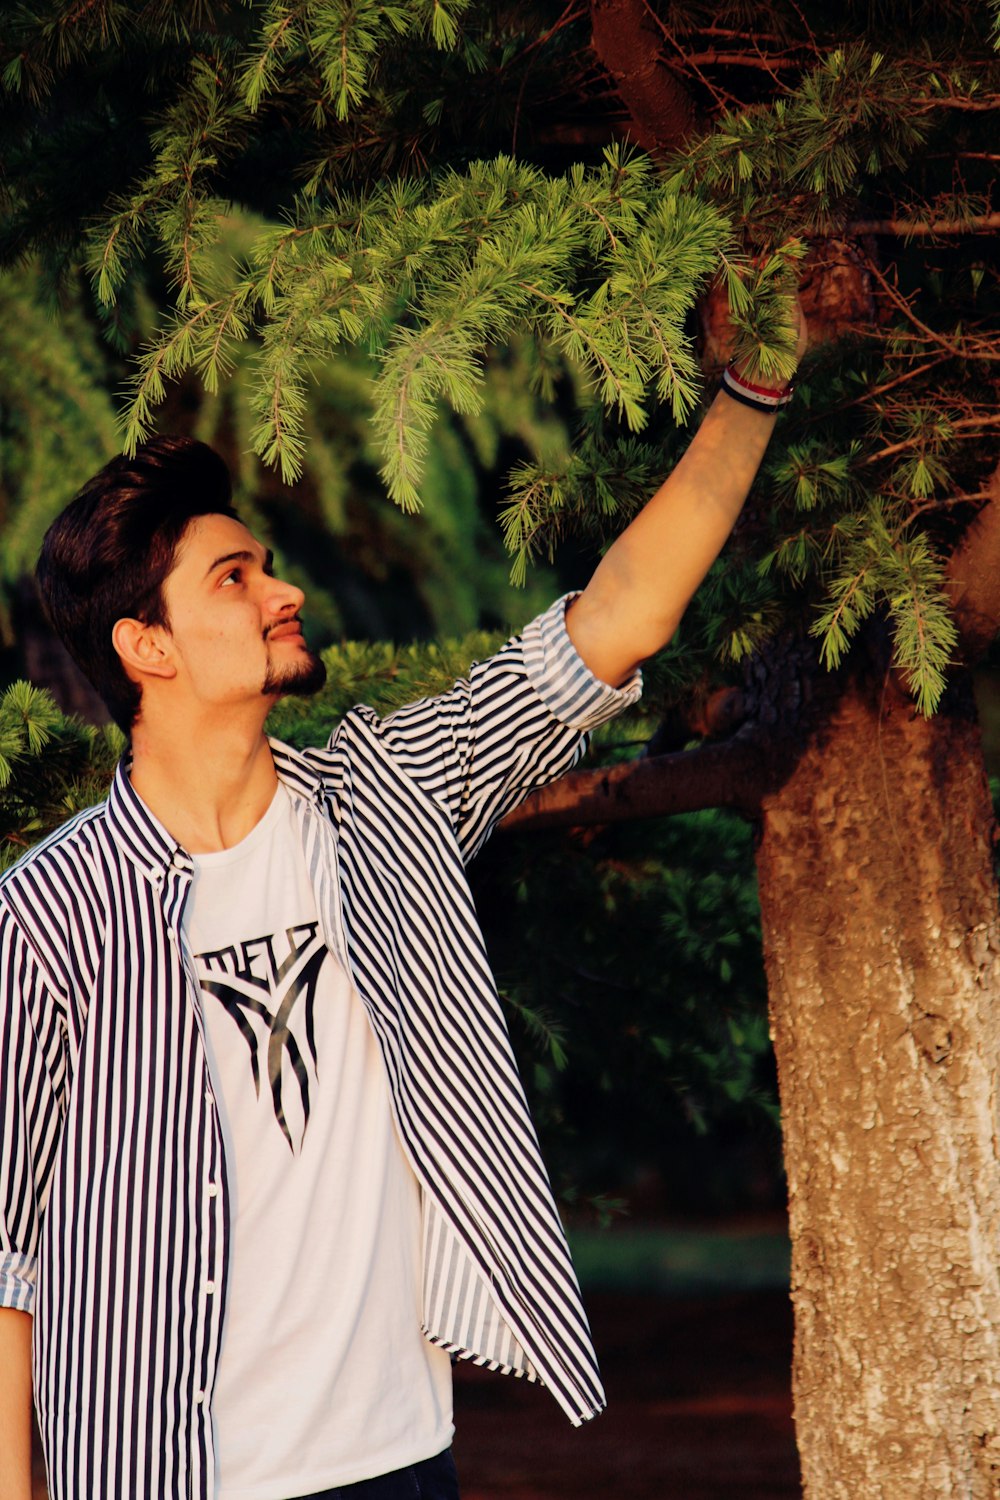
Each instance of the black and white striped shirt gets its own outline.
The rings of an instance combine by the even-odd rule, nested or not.
[[[33,1381],[52,1500],[113,1496],[210,1500],[215,1484],[211,1405],[224,1314],[230,1225],[226,1165],[206,1057],[200,991],[181,929],[193,863],[139,799],[121,766],[106,802],[79,815],[24,858],[0,881],[0,1304],[33,1313]],[[639,681],[614,690],[592,677],[568,640],[561,600],[444,695],[409,705],[381,721],[369,708],[352,709],[323,748],[299,752],[272,741],[278,774],[291,793],[327,943],[348,965],[381,1049],[401,1138],[422,1188],[424,1323],[430,1341],[479,1364],[543,1381],[574,1424],[598,1413],[604,1397],[575,1276],[519,1080],[463,868],[499,818],[527,795],[576,763],[586,731],[639,697]]]

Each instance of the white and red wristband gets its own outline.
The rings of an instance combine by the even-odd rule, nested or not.
[[[758,385],[747,380],[745,376],[737,374],[733,366],[728,366],[723,373],[721,381],[721,389],[732,398],[744,404],[759,410],[775,413],[781,408],[789,404],[793,398],[793,387],[791,383],[777,389]]]

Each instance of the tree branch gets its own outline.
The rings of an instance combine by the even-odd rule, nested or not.
[[[969,112],[995,112],[1000,104],[1000,95],[995,94],[974,99],[967,96],[954,95],[946,97],[925,97],[914,99],[912,112],[921,114],[940,109],[952,109]]]
[[[777,637],[745,662],[743,687],[714,694],[705,704],[701,720],[709,732],[740,722],[741,727],[727,739],[705,743],[692,750],[656,755],[613,767],[569,774],[532,795],[500,823],[503,828],[586,827],[725,806],[754,819],[765,802],[792,772],[806,738],[817,724],[817,706],[839,693],[842,673],[818,671],[816,644],[810,637],[796,630]]]
[[[748,730],[721,744],[709,744],[678,753],[647,758],[609,768],[571,773],[537,792],[502,820],[502,829],[600,825],[725,806],[754,817],[770,780],[768,757],[763,735]]]
[[[879,284],[886,295],[919,334],[951,355],[960,359],[970,358],[994,361],[998,358],[996,351],[987,346],[976,349],[969,348],[967,339],[965,348],[961,347],[937,332],[919,319],[913,311],[909,301],[898,289],[892,285],[876,264],[872,256],[864,255],[863,261],[868,271]]]
[[[961,219],[919,220],[890,218],[874,220],[852,220],[845,225],[844,232],[851,235],[872,234],[888,234],[900,237],[932,237],[938,235],[957,235],[989,232],[1000,228],[1000,211],[985,215],[973,216]]]
[[[885,459],[898,453],[913,450],[925,445],[928,439],[922,434],[917,434],[884,447],[865,456],[857,461],[857,467],[861,468]],[[1000,413],[992,413],[949,421],[950,432],[966,431],[973,440],[982,428],[1000,425]]]
[[[728,67],[740,67],[764,71],[772,76],[780,70],[790,70],[801,71],[803,66],[802,55],[795,54],[740,53],[723,49],[714,49],[707,51],[682,53],[682,61],[685,66],[694,67],[720,65]]]

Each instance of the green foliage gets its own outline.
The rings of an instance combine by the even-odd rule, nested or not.
[[[121,735],[114,726],[98,729],[62,715],[50,695],[20,680],[0,694],[0,871],[9,867],[32,845],[81,809],[92,805],[105,795],[112,771],[124,745]]]
[[[738,664],[763,647],[782,623],[783,615],[778,598],[759,567],[745,565],[743,569],[716,563],[703,584],[697,616],[702,637],[702,649],[708,648],[713,659],[724,664]]]
[[[893,624],[896,660],[921,712],[931,713],[944,687],[944,671],[958,640],[947,606],[942,567],[923,534],[902,536],[890,527],[884,506],[877,501],[871,503],[866,522],[842,548],[838,569],[830,585],[831,603],[812,626],[813,634],[822,638],[822,655],[827,665],[836,668],[864,620],[870,617],[879,602],[884,603]]]
[[[765,469],[761,489],[771,502],[771,544],[756,562],[760,574],[793,598],[812,597],[810,632],[819,641],[821,659],[829,668],[837,668],[866,620],[879,612],[891,621],[895,662],[922,713],[933,713],[944,689],[946,669],[956,653],[957,640],[946,592],[942,549],[921,525],[921,515],[934,509],[934,496],[956,483],[957,477],[944,457],[954,429],[949,415],[922,402],[888,404],[874,413],[865,412],[866,398],[857,399],[850,379],[836,381],[812,401],[803,438],[782,447]],[[884,488],[875,492],[872,437],[885,448],[887,461],[878,467]],[[899,372],[884,364],[872,376],[873,383],[893,384]],[[842,413],[846,391],[855,421],[845,422]]]
[[[110,362],[92,323],[87,320],[80,298],[69,289],[59,312],[44,306],[37,292],[37,270],[29,265],[0,275],[0,521],[4,543],[0,556],[0,580],[9,584],[33,565],[44,529],[70,496],[117,448],[113,403],[107,388]]]
[[[769,102],[722,112],[714,130],[701,137],[678,170],[677,181],[689,187],[701,184],[725,204],[746,228],[751,245],[770,247],[802,234],[828,233],[868,191],[904,176],[926,145],[935,125],[933,111],[914,106],[932,88],[935,74],[931,61],[918,62],[912,55],[891,59],[867,42],[855,41],[821,56],[814,67],[805,71],[797,88]],[[978,86],[971,69],[951,80],[960,89]]]
[[[511,580],[521,587],[525,584],[530,564],[541,554],[553,561],[557,545],[569,535],[584,536],[601,542],[616,531],[642,507],[663,467],[663,454],[653,446],[627,437],[611,445],[585,437],[573,452],[561,456],[561,462],[546,466],[536,463],[521,464],[511,472],[508,497],[499,514],[507,551],[512,555]]]
[[[601,402],[636,430],[644,425],[646,392],[670,403],[677,420],[691,412],[697,389],[697,368],[684,322],[727,237],[724,217],[694,197],[664,189],[652,178],[647,160],[609,148],[603,166],[554,178],[503,157],[424,183],[394,183],[325,205],[300,197],[293,206],[291,228],[264,231],[225,283],[211,286],[207,268],[196,291],[196,266],[209,267],[213,231],[177,237],[176,312],[167,330],[140,360],[124,435],[129,448],[144,437],[170,381],[194,369],[214,390],[253,327],[261,338],[252,402],[259,420],[250,438],[256,451],[289,481],[302,470],[308,377],[337,348],[355,345],[379,351],[374,420],[389,494],[406,509],[418,508],[429,433],[443,399],[458,413],[476,415],[482,408],[483,365],[489,349],[526,333],[561,359],[584,370]],[[95,242],[91,262],[99,297],[110,301],[124,273],[122,224],[150,211],[148,185],[144,184]]]
[[[824,509],[847,500],[856,502],[863,493],[852,472],[851,461],[857,458],[860,445],[854,441],[843,454],[831,454],[819,439],[806,437],[801,442],[788,442],[778,458],[768,464],[765,471],[774,497],[783,506],[806,512]]]
[[[851,334],[813,360],[758,490],[758,513],[770,520],[734,546],[727,629],[715,631],[722,662],[748,652],[789,616],[825,621],[823,660],[837,660],[851,638],[854,603],[891,612],[900,666],[925,711],[936,703],[952,641],[934,564],[940,533],[913,551],[914,539],[964,492],[980,493],[991,450],[981,443],[996,405],[997,283],[976,226],[992,212],[988,107],[1000,91],[992,18],[957,0],[927,12],[851,2],[839,9],[779,3],[759,38],[744,7],[726,10],[726,24],[697,0],[662,11],[682,85],[701,95],[712,121],[663,172],[614,146],[559,171],[544,154],[498,149],[530,135],[555,102],[597,105],[579,65],[584,19],[559,11],[497,13],[473,2],[305,3],[179,8],[101,0],[98,6],[20,10],[0,20],[11,168],[5,180],[8,257],[40,245],[57,270],[86,247],[96,294],[121,335],[145,278],[162,278],[168,310],[134,367],[125,441],[137,442],[178,387],[201,381],[211,401],[238,386],[241,440],[289,481],[326,441],[317,414],[333,356],[372,359],[372,419],[383,483],[403,509],[433,508],[445,473],[482,426],[498,350],[520,349],[529,386],[548,399],[574,385],[582,403],[580,443],[536,452],[515,468],[502,522],[517,581],[570,532],[603,545],[626,520],[693,413],[700,386],[690,310],[712,276],[725,291],[737,350],[768,380],[788,372],[793,339],[787,291],[814,242],[852,245],[858,307],[836,321]],[[345,487],[330,447],[315,462],[324,509],[342,508]],[[118,118],[148,121],[118,161],[100,145]],[[853,587],[844,557],[870,526],[863,587]],[[93,169],[62,186],[74,159],[70,133],[90,144]],[[716,62],[686,65],[709,36]],[[887,548],[876,533],[878,515],[899,544]],[[458,417],[440,441],[443,410]],[[750,556],[768,579],[753,581]]]
[[[980,492],[997,455],[989,431],[997,396],[997,279],[983,274],[976,220],[993,209],[988,185],[977,193],[971,177],[990,152],[977,121],[990,119],[985,93],[999,84],[996,65],[966,29],[962,56],[951,38],[926,38],[915,54],[908,38],[889,27],[882,38],[898,56],[858,38],[817,58],[796,87],[770,100],[726,109],[677,166],[674,183],[711,194],[752,249],[794,243],[799,236],[855,237],[841,257],[841,283],[866,304],[867,325],[856,314],[850,336],[817,352],[800,376],[798,401],[783,424],[758,486],[760,526],[732,550],[732,592],[759,627],[745,634],[752,645],[789,615],[804,615],[827,666],[838,666],[866,618],[884,612],[891,624],[897,665],[923,713],[935,710],[957,642],[943,585],[943,556],[955,528],[935,525],[966,492]],[[746,564],[749,553],[773,588],[764,618]],[[902,251],[856,239],[864,229],[902,232]],[[724,275],[731,306],[742,316],[745,298],[730,268]],[[972,12],[957,7],[968,27]]]
[[[325,363],[316,373],[307,420],[309,444],[303,481],[293,491],[282,485],[252,452],[250,348],[240,345],[224,387],[210,395],[192,381],[178,388],[160,418],[166,431],[184,430],[221,448],[231,466],[236,507],[274,548],[280,568],[306,590],[308,621],[321,643],[345,632],[462,632],[477,624],[520,618],[547,603],[554,589],[544,576],[534,578],[527,598],[509,584],[502,546],[479,494],[506,443],[540,458],[567,452],[568,434],[559,413],[541,405],[529,387],[536,367],[531,347],[517,342],[485,363],[482,407],[474,422],[442,418],[427,457],[424,507],[419,518],[406,518],[385,501],[371,429],[373,363],[357,351]],[[36,265],[0,275],[0,513],[4,531],[0,583],[9,589],[33,567],[43,533],[55,514],[118,446],[111,387],[122,380],[122,364],[101,344],[84,289],[67,282],[61,305],[52,307]],[[213,254],[229,257],[259,232],[259,221],[230,215]],[[152,315],[141,300],[133,310],[140,323]]]
[[[789,382],[795,373],[797,325],[791,299],[798,281],[797,266],[807,251],[803,242],[793,239],[748,263],[724,258],[721,269],[721,280],[726,292],[734,334],[732,358],[743,363],[749,377],[771,386]]]
[[[38,757],[49,743],[53,730],[59,722],[59,711],[49,696],[23,681],[12,685],[0,700],[0,790],[8,787],[14,774],[14,767],[27,756]]]
[[[564,840],[533,834],[530,840],[496,837],[472,872],[478,906],[548,1159],[559,1181],[572,1182],[578,1194],[631,1186],[622,1164],[632,1163],[631,1171],[656,1173],[681,1193],[679,1158],[692,1149],[678,1144],[694,1133],[731,1132],[757,1140],[764,1155],[776,1146],[777,1103],[771,1061],[750,833],[740,820],[728,814],[705,812],[640,827],[618,827]],[[667,1207],[679,1207],[688,1195],[706,1201],[692,1182],[684,1185],[684,1197],[669,1197]],[[505,894],[513,883],[517,904]]]

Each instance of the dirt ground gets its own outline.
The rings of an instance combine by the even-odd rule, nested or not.
[[[461,1365],[456,1369],[456,1456],[464,1500],[566,1500],[592,1496],[623,1500],[793,1500],[801,1494],[791,1415],[790,1372],[792,1318],[786,1292],[758,1291],[694,1300],[595,1292],[586,1298],[608,1395],[608,1410],[579,1430],[568,1423],[547,1393],[526,1383]]]

